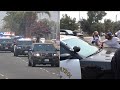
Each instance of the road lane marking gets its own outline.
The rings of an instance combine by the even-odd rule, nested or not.
[[[45,71],[47,69],[42,69]]]
[[[56,73],[51,73],[54,74]]]
[[[29,63],[27,61],[19,57],[16,58],[20,59],[26,63]]]
[[[2,74],[0,74],[1,76],[5,76]]]
[[[49,72],[47,69],[46,72]]]
[[[42,69],[41,67],[40,69]]]

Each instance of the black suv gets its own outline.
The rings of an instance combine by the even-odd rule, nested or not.
[[[13,52],[13,48],[14,50],[13,46],[13,42],[11,38],[9,37],[0,37],[0,51],[9,51]]]
[[[28,52],[30,48],[31,50],[32,43],[33,43],[31,39],[25,38],[20,38],[22,39],[18,39],[15,46],[14,47],[14,56],[23,55],[28,55]]]
[[[46,65],[47,64],[51,64],[52,68],[54,66],[59,67],[59,56],[57,52],[58,51],[54,46],[53,44],[43,43],[34,43],[32,47],[32,49],[33,50],[29,51],[28,55],[28,59],[29,61],[28,66],[32,66],[33,67],[37,64],[41,64]]]

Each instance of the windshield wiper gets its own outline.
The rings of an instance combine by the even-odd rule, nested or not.
[[[94,56],[93,55],[97,54],[103,50],[104,49],[98,49],[96,52],[86,57]]]

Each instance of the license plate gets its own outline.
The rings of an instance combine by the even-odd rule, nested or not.
[[[45,59],[44,61],[49,62],[49,59]]]
[[[23,51],[26,53],[28,53],[28,51]]]
[[[8,49],[8,47],[5,47],[5,49]]]

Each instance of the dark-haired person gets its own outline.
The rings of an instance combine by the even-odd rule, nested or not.
[[[120,40],[120,30],[119,30],[115,33],[115,37],[116,35]]]
[[[119,43],[120,39],[116,37],[113,36],[111,32],[108,32],[105,36],[106,39],[103,41],[102,40],[102,45],[101,45],[102,47],[104,43],[110,47],[113,48],[120,48],[120,44]]]

